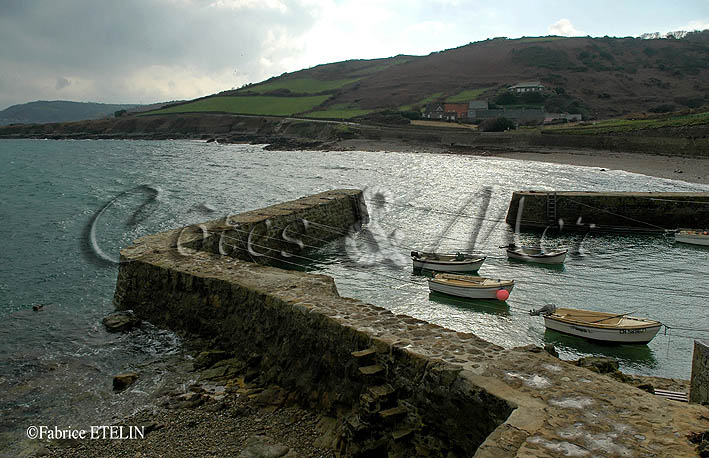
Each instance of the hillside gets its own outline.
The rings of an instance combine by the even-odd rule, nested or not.
[[[66,122],[102,118],[108,116],[112,117],[116,111],[136,109],[139,105],[132,104],[117,104],[85,103],[66,101],[36,101],[12,106],[0,112],[0,125],[6,125],[16,123],[33,123]]]
[[[530,37],[518,39],[496,38],[422,56],[397,56],[383,59],[357,60],[326,64],[272,78],[266,81],[183,104],[177,104],[153,113],[222,112],[246,114],[295,115],[317,118],[350,118],[385,109],[416,110],[433,101],[467,102],[472,99],[486,99],[494,103],[509,86],[525,81],[538,80],[546,87],[542,100],[531,101],[551,111],[566,111],[580,113],[591,119],[615,117],[630,113],[661,112],[700,107],[709,103],[709,31],[688,34],[680,39]]]

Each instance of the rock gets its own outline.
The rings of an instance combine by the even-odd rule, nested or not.
[[[112,313],[105,317],[102,321],[108,332],[123,332],[128,331],[141,325],[141,320],[134,315],[132,311],[121,311]]]
[[[259,436],[255,436],[248,440],[246,446],[238,456],[238,458],[278,458],[283,457],[290,452],[290,448],[279,444],[273,444],[271,439],[265,436]]]
[[[255,399],[256,404],[260,406],[273,406],[278,407],[282,406],[285,402],[287,398],[287,392],[282,388],[274,386],[271,386],[266,389],[257,395]]]
[[[652,394],[655,394],[655,391],[653,385],[649,383],[645,383],[637,385],[637,389],[638,388]]]
[[[581,358],[575,362],[575,365],[603,374],[610,373],[614,373],[619,370],[619,366],[618,361],[613,358],[607,357],[584,357],[586,358]]]
[[[150,422],[146,422],[139,425],[138,426],[143,428],[143,433],[146,435],[153,431],[155,431],[163,428],[164,426],[163,424],[155,422],[156,421],[148,421]]]
[[[122,373],[114,376],[113,381],[113,387],[114,391],[120,391],[126,388],[135,382],[138,378],[138,374],[133,372],[126,373]]]
[[[202,352],[196,357],[193,363],[195,371],[196,370],[204,368],[208,368],[214,365],[218,362],[226,359],[231,358],[231,354],[225,351],[217,350],[211,350]]]
[[[559,358],[559,354],[556,350],[554,345],[552,344],[545,344],[544,349],[546,352],[553,356],[557,358]]]
[[[36,312],[39,311],[41,311],[43,309],[44,305],[40,304],[35,304],[32,306],[32,310]]]
[[[187,392],[174,397],[169,398],[161,403],[162,406],[169,409],[188,409],[195,408],[199,406],[204,403],[204,399],[201,394],[192,392]]]

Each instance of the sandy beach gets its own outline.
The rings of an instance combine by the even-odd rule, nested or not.
[[[702,184],[709,184],[709,158],[692,158],[688,157],[606,151],[600,150],[573,150],[542,148],[530,148],[526,150],[507,151],[503,150],[480,150],[461,147],[446,148],[429,145],[418,145],[404,141],[399,142],[353,139],[339,142],[330,149],[374,151],[457,154],[504,158],[562,164],[600,168],[608,170],[621,170],[656,177]]]

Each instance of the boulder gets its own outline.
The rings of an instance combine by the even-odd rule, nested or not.
[[[121,311],[112,313],[105,317],[102,321],[108,332],[124,332],[129,331],[134,328],[140,326],[141,320],[137,317],[136,317],[132,311]]]
[[[135,382],[138,378],[138,374],[133,372],[126,373],[122,373],[114,376],[113,381],[113,387],[114,391],[120,391],[126,388]]]
[[[581,358],[574,363],[580,367],[584,367],[595,372],[603,374],[610,373],[614,373],[619,370],[619,364],[616,359],[608,357],[584,357],[586,358]]]
[[[265,436],[258,435],[249,439],[245,447],[238,456],[238,458],[278,458],[286,456],[290,450],[289,447],[274,443],[271,439]]]

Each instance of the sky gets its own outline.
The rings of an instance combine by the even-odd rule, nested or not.
[[[489,38],[556,35],[571,36],[638,36],[643,33],[709,29],[709,0],[644,0],[546,1],[510,0],[504,2],[469,0],[37,0],[0,0],[0,108],[37,100],[61,100],[143,104],[196,98],[319,64],[352,59],[382,58],[402,54],[425,55]]]

